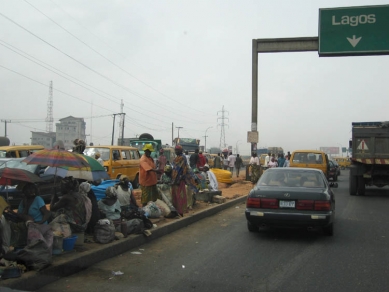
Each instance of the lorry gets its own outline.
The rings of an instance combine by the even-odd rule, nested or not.
[[[187,151],[191,153],[194,153],[196,149],[199,149],[200,151],[200,145],[199,147],[200,141],[199,139],[191,138],[175,138],[172,146],[181,145],[184,151]]]
[[[365,195],[365,186],[372,186],[383,187],[389,184],[389,122],[352,122],[352,137],[349,142],[349,146],[352,150],[352,155],[351,159],[349,183],[349,194],[353,196],[357,194],[361,196]]]

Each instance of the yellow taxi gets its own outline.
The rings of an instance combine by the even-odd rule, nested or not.
[[[85,148],[84,154],[93,157],[96,153],[100,153],[100,157],[104,162],[103,166],[106,171],[109,175],[111,179],[118,179],[122,174],[128,176],[128,177],[132,184],[134,189],[139,188],[139,176],[140,158],[140,154],[138,148],[129,146],[89,146]]]
[[[348,168],[351,164],[350,160],[348,159],[350,158],[344,157],[333,157],[333,160],[336,161],[341,168],[341,169]]]
[[[21,158],[29,156],[32,153],[42,150],[44,150],[44,146],[40,145],[15,145],[13,146],[1,146],[0,149],[0,158]]]
[[[318,150],[297,150],[292,152],[290,160],[290,167],[313,168],[322,170],[328,180],[329,178],[329,173],[330,167],[329,160],[327,154],[322,151]]]

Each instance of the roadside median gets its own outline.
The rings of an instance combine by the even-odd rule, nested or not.
[[[39,272],[35,271],[30,271],[23,274],[18,278],[4,280],[0,280],[0,292],[2,287],[29,291],[33,291],[38,289],[61,278],[74,274],[102,261],[119,255],[137,247],[188,226],[198,221],[218,213],[228,208],[244,203],[246,199],[246,194],[234,199],[228,199],[225,203],[219,204],[207,204],[200,202],[196,204],[204,204],[204,208],[185,214],[183,218],[177,219],[168,219],[154,220],[158,227],[150,230],[152,232],[151,236],[147,237],[143,235],[131,235],[126,238],[123,238],[107,244],[87,243],[81,246],[76,246],[74,250],[57,255],[53,255],[53,263],[48,267]]]

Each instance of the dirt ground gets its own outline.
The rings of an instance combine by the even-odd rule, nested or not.
[[[253,187],[252,183],[249,181],[245,181],[245,172],[241,171],[240,177],[233,176],[232,178],[233,184],[219,183],[219,190],[222,191],[222,196],[228,200],[235,199],[242,196],[246,196]],[[215,203],[211,203],[199,201],[196,202],[192,209],[187,211],[190,215],[208,208]],[[139,189],[134,190],[134,195],[139,205],[141,205],[140,201],[141,193]]]

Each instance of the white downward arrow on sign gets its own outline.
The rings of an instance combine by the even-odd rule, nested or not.
[[[353,47],[356,47],[357,43],[358,44],[362,37],[356,38],[355,34],[354,36],[353,34],[353,38],[348,38],[347,36],[347,39]]]

